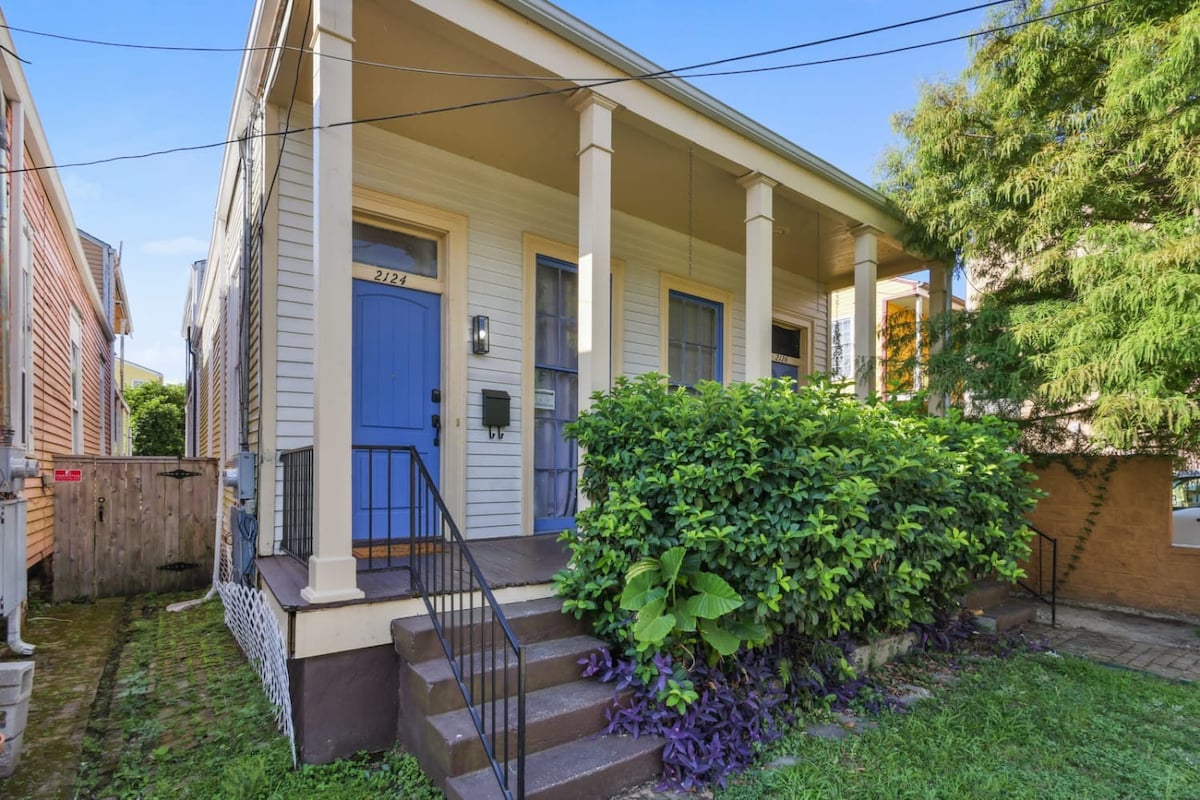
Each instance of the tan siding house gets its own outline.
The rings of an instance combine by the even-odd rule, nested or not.
[[[63,186],[55,171],[26,170],[54,163],[20,65],[11,57],[12,43],[6,31],[0,33],[0,44],[6,47],[0,67],[4,119],[13,147],[8,156],[10,172],[4,184],[4,220],[11,295],[14,299],[8,375],[9,420],[14,432],[14,447],[39,463],[37,477],[25,480],[22,495],[27,501],[27,567],[47,562],[54,552],[53,470],[56,456],[75,453],[110,454],[122,424],[123,397],[114,376],[116,335],[132,330],[115,251],[106,244],[77,230]]]

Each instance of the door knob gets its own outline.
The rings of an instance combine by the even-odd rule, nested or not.
[[[440,445],[440,438],[441,422],[440,415],[435,413],[431,417],[431,425],[435,431],[433,445],[436,447]]]

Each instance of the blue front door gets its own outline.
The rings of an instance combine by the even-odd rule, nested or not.
[[[440,403],[441,295],[367,281],[353,281],[352,435],[353,439],[353,538],[359,542],[407,535],[409,522],[409,457],[405,452],[386,449],[398,446],[414,446],[436,484],[440,473],[438,435],[432,419],[441,413]]]

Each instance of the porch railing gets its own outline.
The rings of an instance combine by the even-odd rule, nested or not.
[[[314,478],[312,445],[282,452],[280,456],[283,467],[282,548],[287,553],[306,563],[312,552],[313,540]]]
[[[355,554],[364,570],[409,569],[414,594],[421,596],[504,798],[523,800],[525,792],[526,684],[525,653],[418,452],[412,446],[357,446],[352,449],[355,475],[352,491]],[[311,446],[283,452],[283,549],[303,561],[311,555],[313,528],[313,450]]]
[[[526,678],[525,654],[419,455],[411,447],[410,536],[410,567],[414,590],[422,596],[437,635],[454,674],[503,796],[511,800],[523,800],[525,794]]]
[[[1039,600],[1049,605],[1051,610],[1051,625],[1056,627],[1057,572],[1057,540],[1030,526],[1035,533],[1037,573],[1036,580],[1036,588],[1033,583],[1020,582],[1019,585]],[[1047,548],[1050,552],[1050,574],[1047,582],[1044,562],[1044,555]]]

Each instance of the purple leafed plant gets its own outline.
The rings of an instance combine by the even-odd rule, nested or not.
[[[835,709],[845,707],[872,684],[846,671],[842,665],[851,648],[848,639],[819,646],[797,637],[781,637],[769,647],[743,651],[710,667],[699,662],[686,669],[667,655],[656,654],[653,663],[658,675],[648,682],[639,677],[635,660],[616,658],[608,651],[599,649],[580,661],[584,676],[615,683],[618,692],[631,687],[633,693],[618,697],[609,711],[607,733],[626,733],[634,736],[659,735],[665,739],[663,786],[687,790],[714,783],[723,787],[727,776],[750,766],[761,747],[783,735],[783,724],[794,720],[794,710],[805,701],[829,702]],[[697,696],[681,710],[664,703],[670,684],[689,681]],[[876,691],[866,696],[882,696]]]

